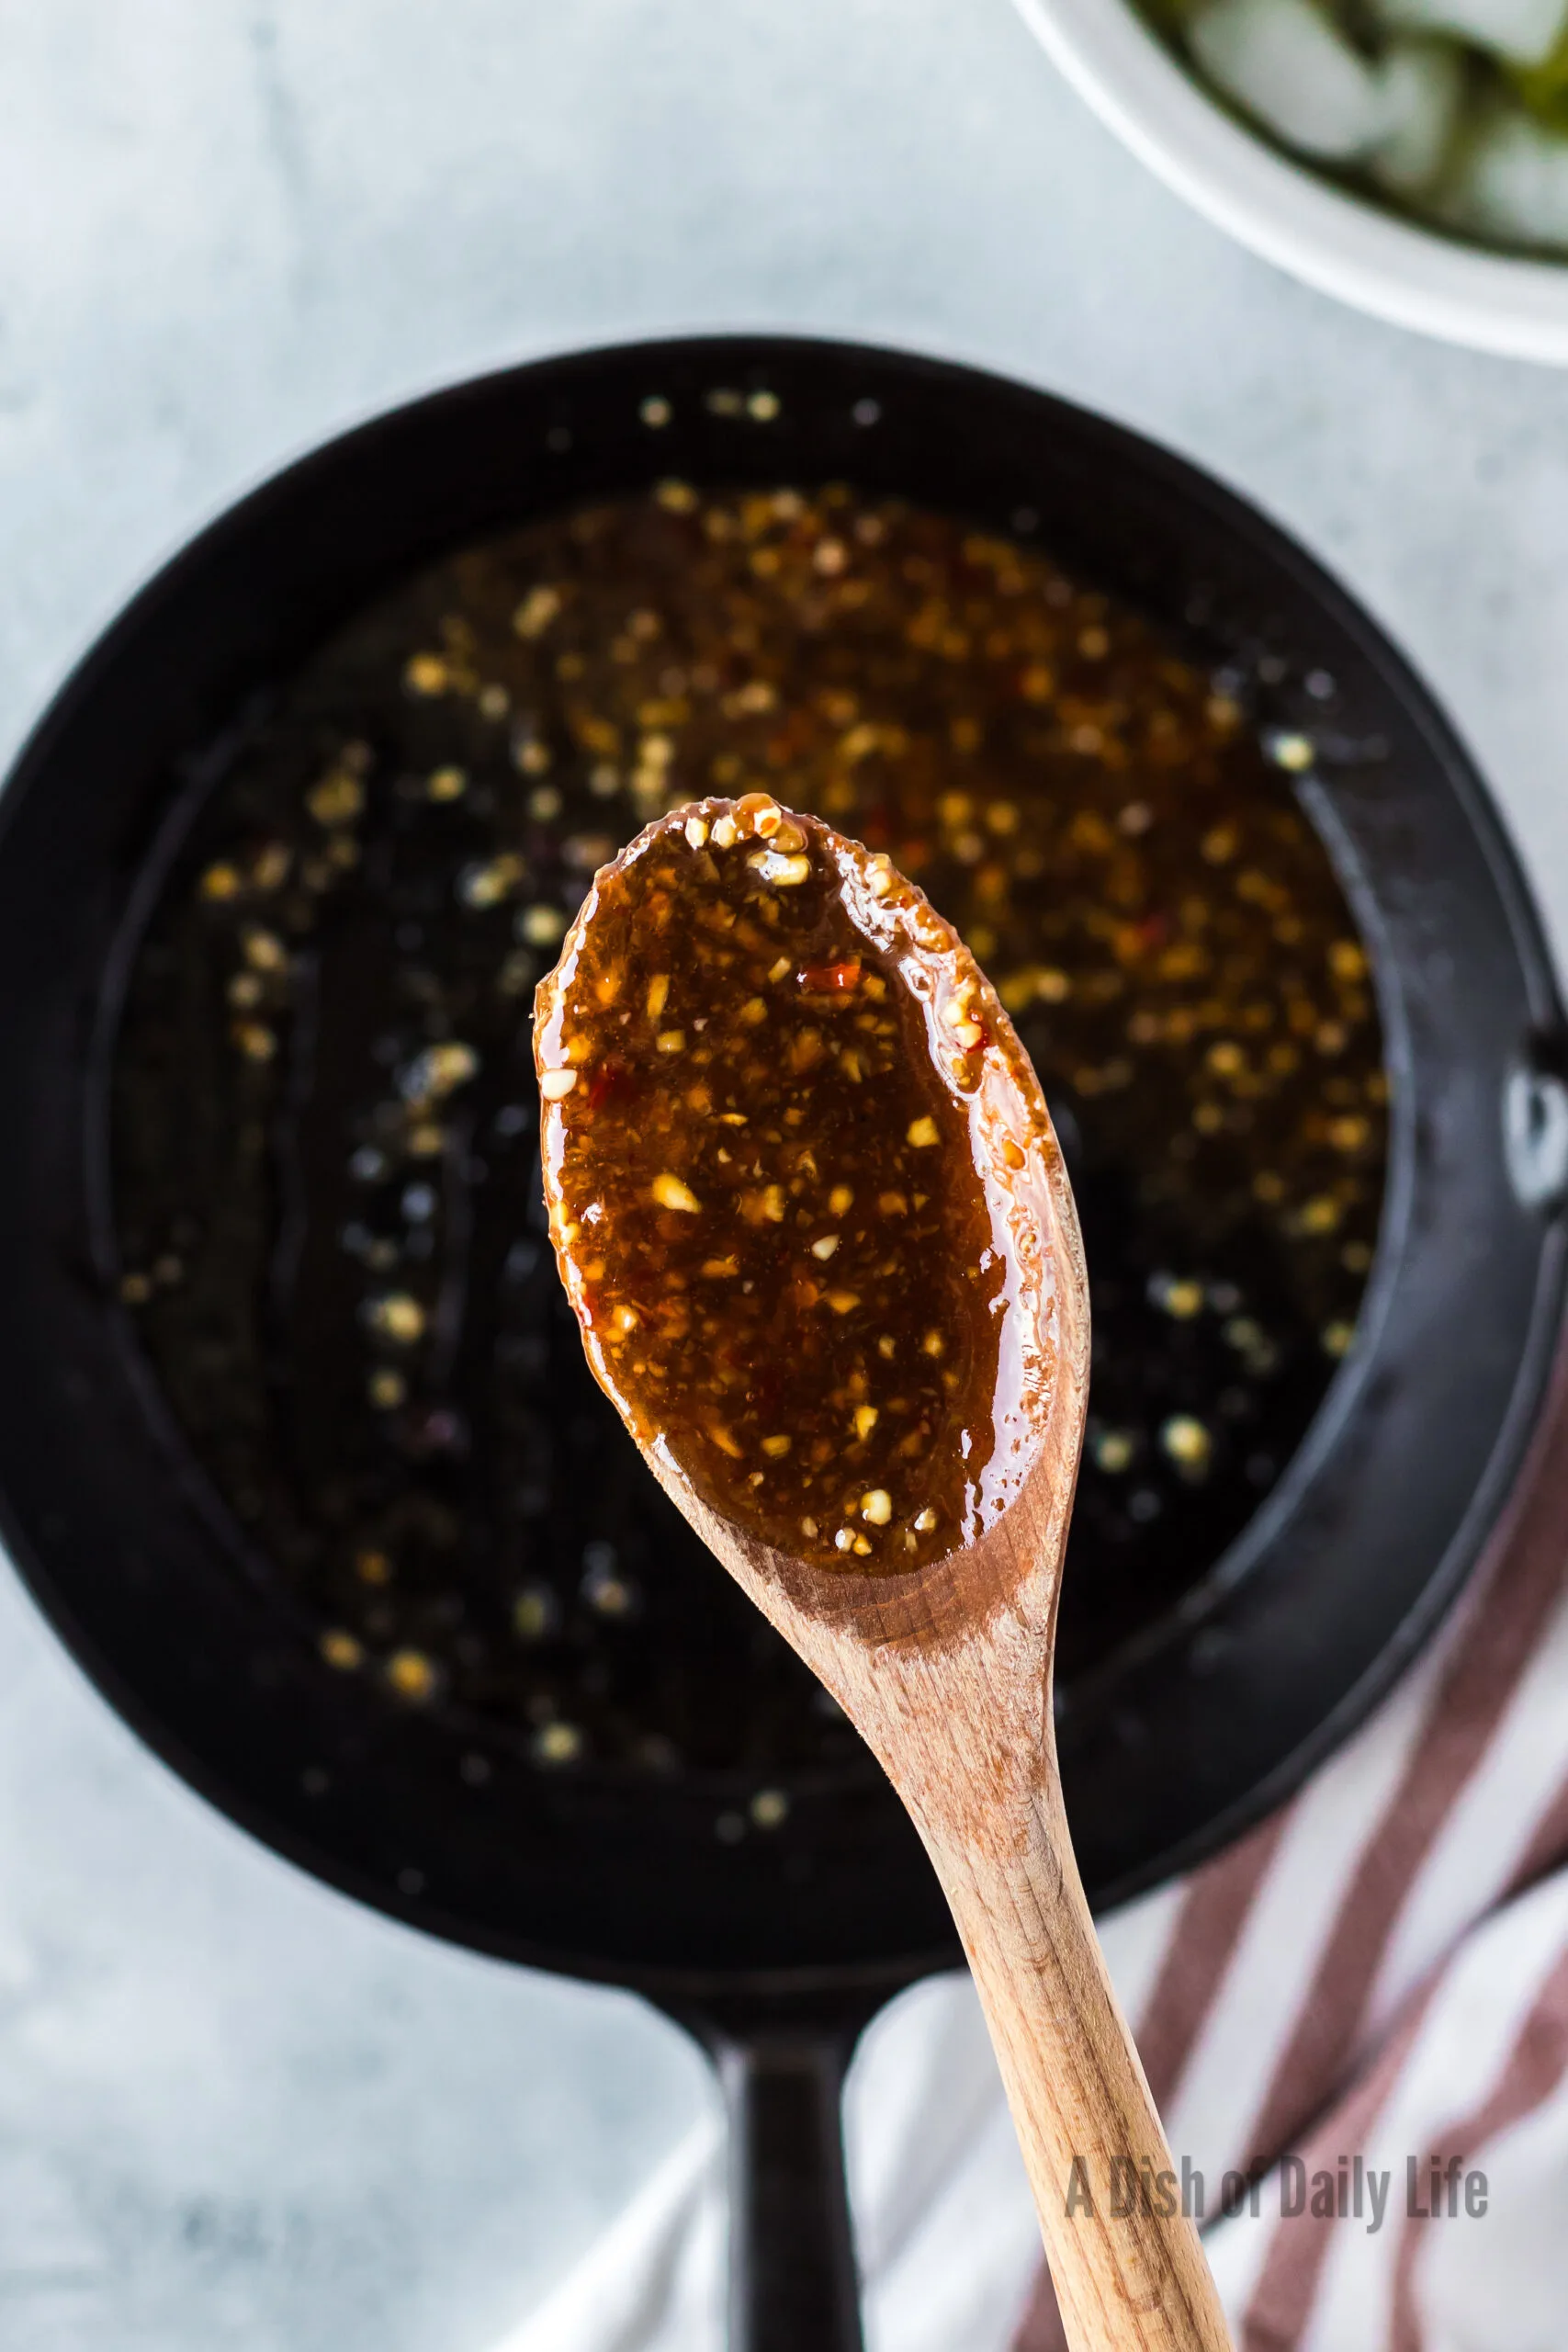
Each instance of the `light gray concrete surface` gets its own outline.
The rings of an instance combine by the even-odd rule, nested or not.
[[[1000,0],[0,0],[0,746],[17,740],[62,673],[136,583],[197,524],[284,458],[382,404],[473,370],[573,344],[682,328],[769,325],[877,337],[980,361],[1069,393],[1167,440],[1254,496],[1345,575],[1439,687],[1494,782],[1562,943],[1568,935],[1568,379],[1424,344],[1337,309],[1235,250],[1171,199],[1082,111]],[[251,1846],[151,1762],[82,1683],[9,1578],[0,1583],[0,2343],[30,2352],[481,2352],[568,2262],[708,2096],[700,2066],[677,2036],[627,2000],[491,1966],[364,1916]]]

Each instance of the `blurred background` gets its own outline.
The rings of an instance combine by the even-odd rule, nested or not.
[[[1258,502],[1346,579],[1410,653],[1470,739],[1526,857],[1560,948],[1568,934],[1568,388],[1558,375],[1429,345],[1332,306],[1228,244],[1145,175],[1062,85],[1006,1],[701,0],[343,0],[205,7],[196,0],[3,0],[0,14],[0,724],[7,759],[62,674],[141,579],[204,520],[290,456],[376,409],[465,374],[570,345],[683,329],[773,326],[900,343],[1010,372],[1100,409],[1186,453]],[[442,1950],[310,1883],[212,1815],[132,1742],[7,1579],[0,1579],[0,2336],[10,2351],[491,2352],[700,2118],[712,2096],[696,2052],[638,2004]]]

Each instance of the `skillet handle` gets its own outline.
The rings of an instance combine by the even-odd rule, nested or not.
[[[840,2106],[842,2084],[853,2038],[828,2030],[791,2028],[709,2039],[726,2098],[728,2123],[729,2226],[728,2352],[862,2352],[863,2340],[843,2154]]]

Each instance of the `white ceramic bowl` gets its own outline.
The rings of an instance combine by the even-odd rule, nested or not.
[[[1515,258],[1473,248],[1363,203],[1276,149],[1235,121],[1160,42],[1126,0],[1014,0],[1022,16],[1072,85],[1139,158],[1195,208],[1247,246],[1320,289],[1396,323],[1481,349],[1521,358],[1568,366],[1568,265]]]

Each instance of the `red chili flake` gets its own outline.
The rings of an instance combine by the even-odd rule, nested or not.
[[[858,960],[845,960],[829,964],[807,967],[800,974],[801,986],[809,992],[826,994],[848,993],[858,986],[862,968]]]
[[[587,1108],[592,1112],[608,1102],[621,1099],[633,1091],[633,1076],[629,1069],[610,1057],[601,1065],[590,1084],[586,1096]]]
[[[1114,943],[1119,958],[1124,962],[1132,962],[1156,950],[1166,944],[1169,933],[1168,919],[1161,912],[1156,912],[1140,921],[1118,926]]]

